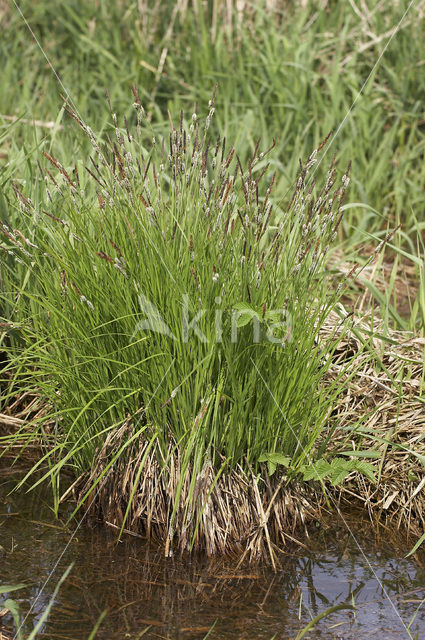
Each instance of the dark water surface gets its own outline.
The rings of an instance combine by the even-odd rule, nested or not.
[[[310,619],[335,604],[355,602],[356,611],[339,611],[322,620],[305,638],[314,639],[366,639],[393,640],[410,637],[406,628],[416,614],[411,626],[412,637],[425,638],[425,570],[417,561],[403,558],[406,550],[389,543],[389,532],[380,533],[380,537],[365,523],[350,519],[349,523],[365,555],[361,553],[343,523],[317,532],[308,544],[308,550],[292,549],[282,560],[282,568],[276,573],[263,567],[235,568],[234,563],[188,558],[165,559],[159,551],[148,547],[143,540],[128,536],[116,545],[116,531],[106,526],[89,527],[83,524],[72,541],[50,580],[43,586],[58,558],[69,541],[75,526],[66,526],[65,519],[56,521],[49,506],[49,494],[37,492],[7,495],[12,484],[5,469],[0,469],[0,543],[6,552],[0,559],[0,584],[27,583],[29,587],[9,595],[17,599],[24,614],[32,604],[34,609],[25,622],[26,634],[30,631],[47,605],[57,582],[67,566],[74,561],[72,573],[62,587],[40,638],[86,640],[102,611],[108,610],[96,637],[103,639],[202,639],[214,624],[210,639],[292,639]],[[2,618],[5,636],[13,638],[11,620],[6,616]]]

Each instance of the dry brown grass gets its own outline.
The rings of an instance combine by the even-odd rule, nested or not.
[[[125,526],[128,531],[134,531],[163,544],[167,555],[192,549],[205,552],[210,556],[218,554],[233,554],[251,561],[266,556],[275,567],[278,549],[284,547],[308,521],[318,517],[320,500],[314,501],[315,491],[306,486],[292,483],[289,488],[283,479],[271,481],[266,474],[262,481],[239,467],[217,478],[212,466],[207,463],[192,485],[191,470],[186,470],[182,481],[180,452],[169,453],[166,473],[162,470],[158,460],[158,452],[152,451],[145,457],[147,442],[139,442],[106,473],[95,496],[95,512],[110,524],[120,527],[124,521],[124,514],[131,496],[133,497]],[[127,423],[110,434],[98,455],[97,462],[81,491],[80,498],[91,488],[96,480],[104,471],[111,457],[124,442],[132,425]],[[177,490],[181,490],[180,500],[176,501]],[[195,499],[189,500],[189,492],[194,492]],[[140,475],[140,465],[143,459],[144,467]],[[193,512],[188,509],[189,504],[194,505]],[[178,504],[174,519],[172,512]]]
[[[412,303],[417,298],[419,285],[418,270],[411,260],[398,256],[398,261],[395,278],[393,279],[393,274],[395,266],[394,257],[385,252],[380,259],[366,265],[357,279],[353,281],[351,289],[344,298],[344,302],[350,308],[355,304],[356,312],[368,314],[375,305],[378,309],[379,316],[379,306],[373,294],[368,287],[368,283],[372,284],[377,290],[383,294],[388,290],[388,283],[393,280],[393,284],[391,299],[396,308],[397,313],[404,319],[410,316]],[[347,273],[353,265],[345,259],[342,249],[338,249],[331,258],[331,267],[340,273]],[[364,245],[357,251],[365,262],[373,252],[374,247],[370,245]]]
[[[388,336],[395,342],[391,346],[383,340],[375,340],[375,348],[380,354],[386,370],[379,371],[365,358],[364,364],[340,398],[337,411],[341,429],[335,433],[342,440],[346,438],[346,432],[342,429],[363,415],[361,448],[365,450],[379,447],[381,458],[376,462],[378,481],[375,486],[357,474],[348,482],[337,490],[338,497],[346,501],[358,500],[366,506],[372,520],[390,521],[399,528],[407,528],[416,536],[424,530],[425,442],[424,363],[425,338],[407,336],[405,332],[391,331]],[[358,339],[353,334],[346,348],[361,350]],[[353,449],[358,447],[358,436],[352,438]],[[367,330],[366,320],[357,324]],[[375,329],[378,334],[380,326],[375,324]]]

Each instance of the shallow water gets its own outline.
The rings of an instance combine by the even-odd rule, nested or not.
[[[12,483],[4,478],[0,488],[0,543],[7,552],[0,560],[0,584],[25,582],[29,587],[10,595],[18,600],[23,613],[34,607],[24,624],[26,633],[32,628],[49,601],[55,585],[68,565],[74,561],[72,573],[64,584],[40,638],[71,640],[87,639],[101,612],[108,609],[97,636],[102,639],[202,639],[212,627],[210,639],[292,639],[310,619],[335,604],[355,602],[356,611],[339,611],[322,620],[305,638],[314,639],[369,639],[390,640],[410,637],[405,628],[416,613],[411,629],[413,637],[425,638],[425,606],[421,605],[425,592],[425,570],[415,561],[402,558],[407,550],[388,543],[388,532],[378,538],[376,532],[356,518],[349,521],[363,554],[343,524],[318,530],[309,543],[308,550],[292,549],[282,560],[282,567],[278,572],[256,567],[235,569],[234,563],[188,558],[165,559],[159,551],[148,547],[143,540],[128,536],[116,545],[116,531],[104,526],[90,527],[83,524],[69,544],[76,523],[67,528],[64,520],[55,520],[49,507],[48,494],[38,493],[7,495]],[[7,626],[3,631],[12,638],[11,621],[7,616],[0,620]],[[49,581],[45,583],[63,550],[68,545],[67,549]]]

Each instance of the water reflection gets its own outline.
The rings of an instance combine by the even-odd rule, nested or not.
[[[421,600],[425,595],[424,571],[416,562],[404,559],[401,553],[378,539],[372,530],[357,521],[350,523],[367,557],[361,553],[342,524],[327,532],[321,530],[310,540],[308,553],[294,549],[283,558],[281,570],[275,574],[267,569],[255,567],[234,569],[234,563],[190,558],[164,559],[161,552],[149,549],[142,540],[128,537],[116,546],[116,532],[103,526],[81,528],[67,550],[52,578],[36,601],[33,613],[26,622],[26,632],[31,629],[48,603],[57,580],[70,561],[76,562],[73,571],[60,592],[51,615],[40,637],[51,639],[87,639],[101,612],[108,611],[97,636],[103,639],[136,639],[149,626],[143,638],[202,639],[215,623],[210,639],[291,639],[313,617],[334,604],[356,602],[357,612],[341,611],[328,617],[306,636],[311,639],[396,639],[409,637],[405,628],[420,606],[410,631],[425,638],[425,607],[421,607]],[[29,582],[28,588],[14,595],[25,612],[36,599],[72,532],[62,520],[54,520],[46,498],[36,493],[7,496],[8,483],[4,482],[0,490],[0,543],[7,551],[1,562],[0,583]]]

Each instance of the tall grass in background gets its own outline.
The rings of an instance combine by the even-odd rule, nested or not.
[[[61,86],[13,5],[2,9],[0,55],[4,63],[0,80],[0,114],[55,122],[62,103],[59,95],[67,89],[85,120],[101,133],[109,118],[103,99],[106,86],[119,113],[131,116],[127,101],[128,84],[136,80],[157,136],[165,131],[168,107],[174,114],[182,104],[189,110],[195,101],[205,105],[214,82],[220,83],[214,132],[235,141],[243,163],[252,153],[259,135],[266,149],[274,138],[277,142],[273,163],[279,171],[274,193],[283,196],[290,187],[299,157],[307,157],[326,135],[341,124],[407,6],[407,0],[363,3],[359,11],[356,3],[308,2],[299,5],[287,2],[197,2],[165,1],[79,3],[62,0],[53,3],[40,0],[19,5],[65,87]],[[424,131],[421,27],[425,6],[423,0],[415,3],[338,135],[338,159],[344,165],[352,158],[355,170],[349,198],[358,205],[347,210],[338,238],[357,244],[370,241],[370,234],[383,232],[402,221],[414,247],[416,231],[411,224],[411,212],[424,209]],[[65,165],[72,165],[79,151],[62,111],[50,138],[51,130],[19,122],[1,147],[9,162],[6,173],[33,183],[36,177],[24,161],[38,147],[46,150],[59,149]],[[14,64],[24,51],[26,66]]]
[[[101,145],[75,112],[69,111],[93,146],[84,171],[68,171],[59,160],[46,153],[40,169],[46,181],[46,195],[38,207],[14,184],[19,210],[19,231],[3,223],[3,280],[8,291],[2,295],[9,346],[9,395],[31,390],[46,400],[51,413],[34,426],[30,438],[42,436],[49,445],[44,461],[51,465],[46,474],[57,493],[62,470],[69,469],[76,475],[90,473],[108,436],[126,426],[126,440],[109,455],[107,469],[136,446],[156,458],[160,474],[173,479],[172,455],[176,454],[194,481],[208,464],[218,473],[234,469],[257,470],[268,460],[270,473],[281,463],[294,475],[325,454],[333,432],[330,415],[352,359],[346,355],[331,383],[324,381],[344,329],[344,319],[334,315],[344,290],[345,276],[334,282],[325,264],[342,218],[341,205],[349,179],[347,172],[339,178],[333,163],[321,187],[315,187],[314,169],[320,149],[314,151],[300,169],[292,198],[274,210],[273,187],[276,177],[270,162],[274,146],[262,151],[259,142],[244,168],[233,146],[223,138],[209,139],[209,129],[214,111],[214,97],[205,122],[195,112],[187,124],[182,114],[166,139],[153,139],[149,148],[144,147],[141,127],[119,127],[116,115],[112,113],[116,137]],[[134,91],[139,125],[144,114],[138,94]],[[53,419],[56,427],[46,434],[44,425]],[[179,477],[172,500],[179,502]]]

